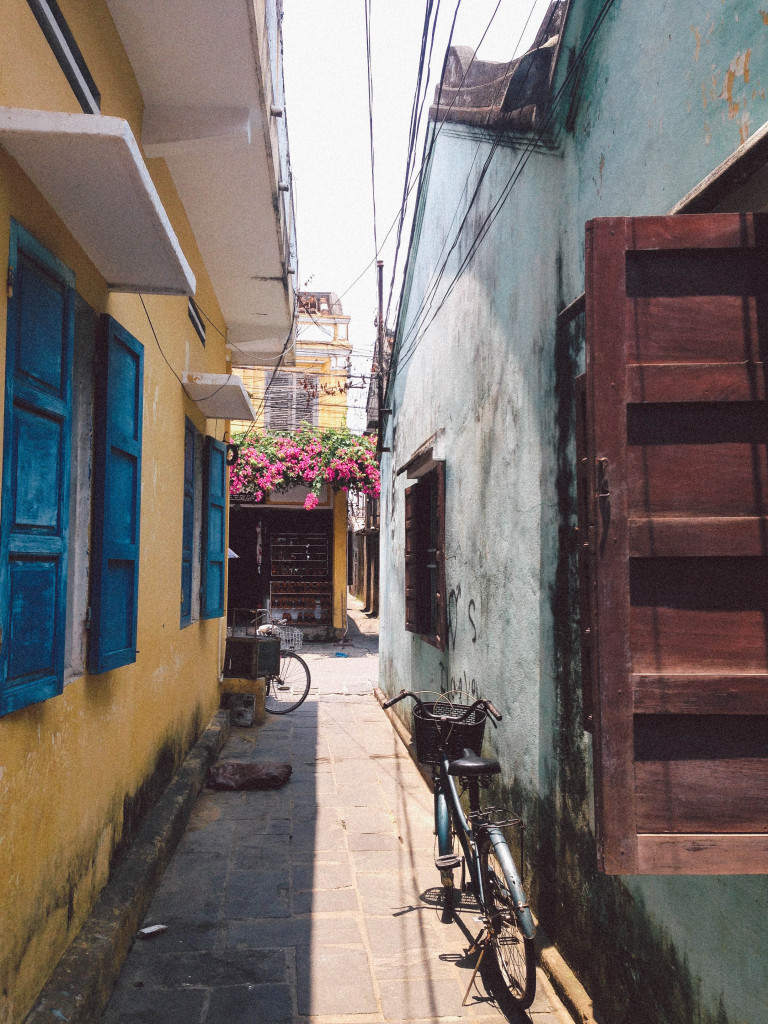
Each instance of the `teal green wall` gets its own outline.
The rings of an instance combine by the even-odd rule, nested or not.
[[[569,95],[559,110],[550,144],[533,152],[484,242],[415,347],[408,335],[467,205],[491,142],[473,130],[447,125],[437,141],[415,231],[397,343],[399,365],[386,403],[393,408],[382,465],[381,674],[385,691],[458,685],[492,699],[505,714],[501,728],[486,739],[503,762],[504,797],[526,813],[534,900],[542,921],[610,1024],[764,1024],[768,1019],[768,891],[767,876],[614,878],[597,873],[593,828],[590,737],[581,728],[575,526],[573,379],[583,368],[583,325],[579,320],[558,334],[555,315],[584,289],[584,224],[591,216],[664,214],[768,118],[768,12],[745,0],[617,0],[593,42],[578,98]],[[439,652],[404,630],[403,492],[409,481],[395,471],[440,427],[446,431],[446,572],[450,613],[449,650]],[[477,230],[518,165],[524,147],[507,139],[495,154],[464,234],[443,275],[442,286],[451,280]],[[564,37],[556,90],[601,5],[574,0]],[[573,131],[565,128],[566,109],[572,100]]]

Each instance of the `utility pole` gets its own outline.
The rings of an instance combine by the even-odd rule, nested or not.
[[[377,357],[378,409],[377,456],[380,460],[382,448],[383,412],[383,381],[384,373],[383,368],[385,340],[385,333],[383,299],[383,268],[384,264],[382,260],[377,260],[378,307],[378,319],[377,323],[378,329],[377,347],[378,353]]]

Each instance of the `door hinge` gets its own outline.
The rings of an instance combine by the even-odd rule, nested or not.
[[[7,271],[7,298],[10,299],[13,297],[14,275],[14,271],[13,267],[9,264]]]
[[[3,631],[1,623],[0,625],[0,650],[2,650],[3,638]]]
[[[86,631],[89,631],[91,629],[92,619],[92,609],[89,605],[86,612],[85,627]]]

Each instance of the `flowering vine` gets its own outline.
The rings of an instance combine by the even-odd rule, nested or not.
[[[359,436],[344,428],[313,429],[305,425],[293,433],[269,432],[252,439],[243,440],[243,435],[233,437],[233,442],[240,445],[238,463],[230,468],[230,493],[232,497],[247,498],[260,502],[272,491],[281,491],[295,485],[305,485],[310,489],[303,506],[309,511],[318,504],[321,487],[326,482],[336,489],[355,490],[377,498],[380,492],[380,474],[375,458],[376,436]]]

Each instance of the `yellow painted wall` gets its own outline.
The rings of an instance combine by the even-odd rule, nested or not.
[[[205,434],[207,423],[186,397],[173,371],[226,372],[224,339],[211,325],[203,348],[188,319],[186,297],[144,297],[157,337],[156,341],[138,295],[109,294],[102,278],[53,211],[15,163],[0,148],[0,274],[5,281],[11,216],[76,273],[76,289],[97,312],[108,312],[144,344],[145,358],[138,652],[136,663],[96,677],[85,676],[66,685],[63,695],[0,718],[0,956],[0,1024],[17,1024],[22,1021],[63,950],[79,929],[108,876],[110,861],[123,833],[126,812],[138,811],[145,785],[157,768],[177,765],[211,717],[219,701],[218,675],[222,645],[222,620],[200,621],[180,630],[179,614],[185,414]],[[25,0],[6,0],[0,43],[0,105],[79,112],[79,106]],[[139,139],[142,109],[141,94],[103,0],[60,0],[60,5],[101,92],[103,113],[125,116]],[[198,284],[196,300],[222,333],[226,329],[192,233],[163,160],[147,163]],[[4,287],[0,292],[0,396],[4,395],[7,301]]]
[[[334,493],[333,510],[333,598],[334,602],[333,617],[333,625],[335,629],[345,630],[347,625],[346,615],[347,595],[347,491],[340,490]]]

